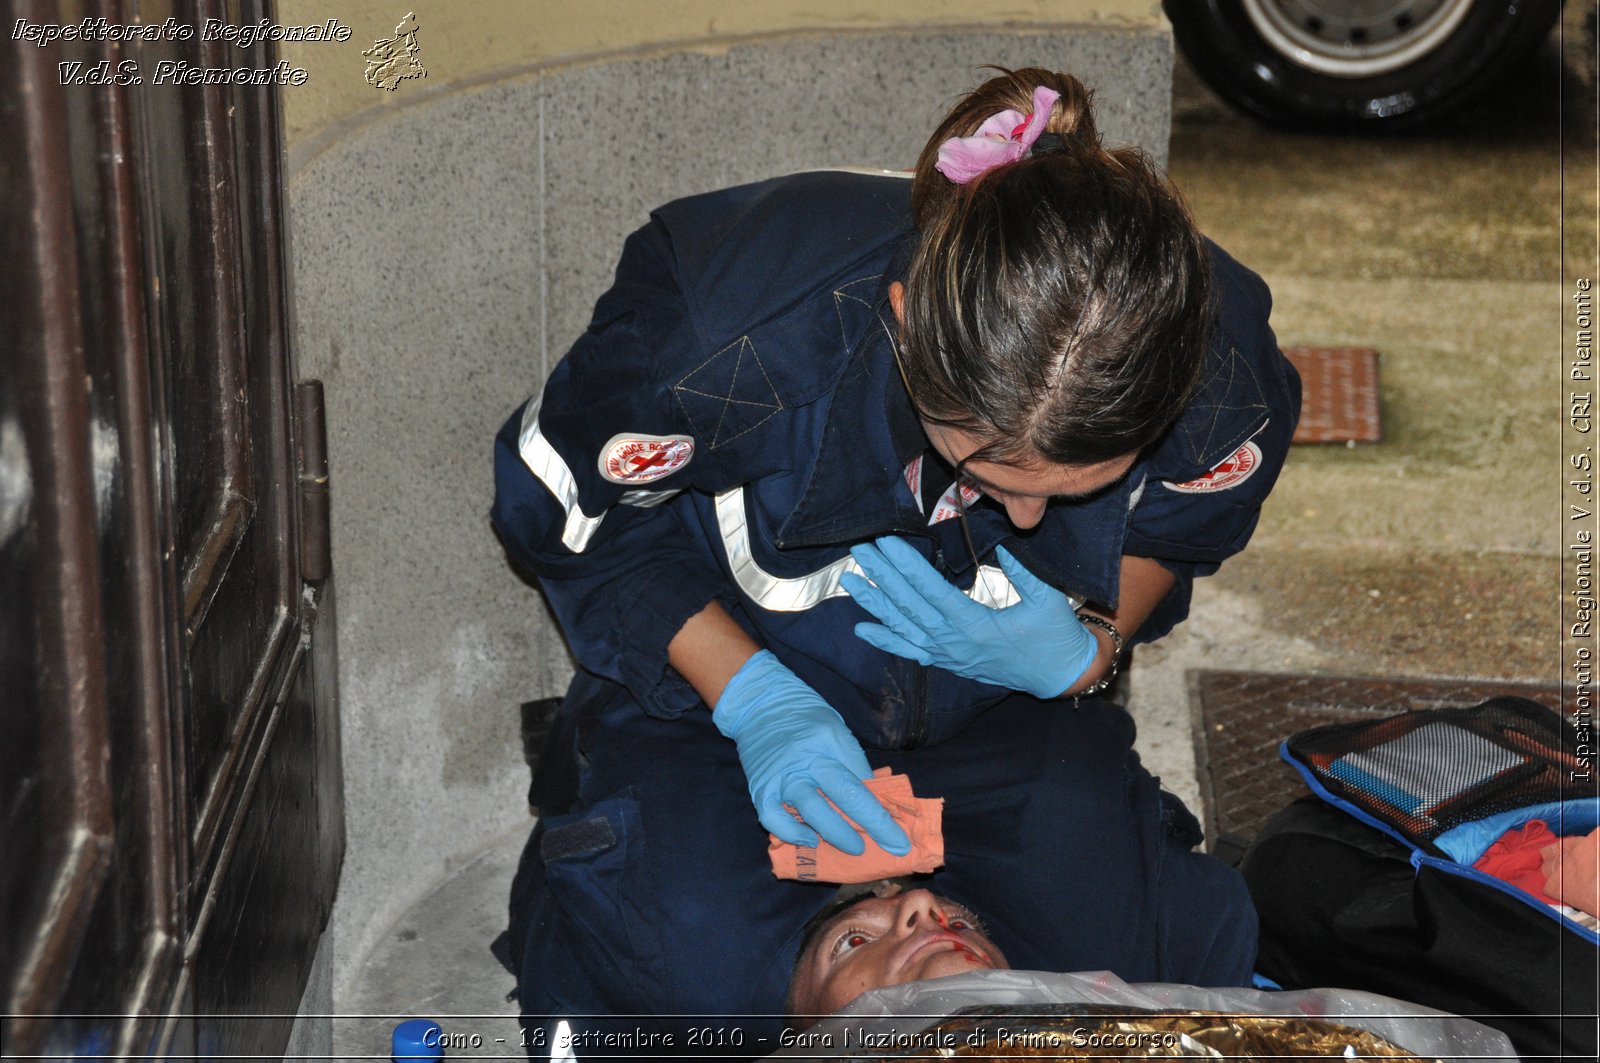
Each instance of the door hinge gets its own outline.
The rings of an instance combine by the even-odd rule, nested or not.
[[[324,398],[322,381],[306,380],[295,384],[297,478],[299,491],[301,576],[306,583],[316,583],[326,579],[331,573],[331,526]]]

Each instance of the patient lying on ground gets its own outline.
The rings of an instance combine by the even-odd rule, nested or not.
[[[801,1027],[848,1004],[866,990],[983,969],[1008,969],[1004,955],[984,933],[980,920],[966,908],[923,889],[905,889],[894,883],[880,883],[872,890],[830,905],[809,923],[786,998],[785,1011]]]
[[[1050,1056],[1054,1058],[1292,1056],[1413,1059],[1498,1058],[1511,1049],[1504,1035],[1477,1023],[1383,997],[1347,990],[1314,990],[1269,994],[1234,987],[1214,990],[1180,985],[1127,985],[1108,972],[1060,975],[1011,971],[1005,956],[984,932],[981,920],[965,906],[922,889],[885,881],[825,909],[808,924],[784,1004],[791,1031],[778,1055],[832,1060],[834,1049],[890,1049],[894,1059],[963,1056]],[[874,989],[901,988],[862,1001],[845,1016],[828,1017]],[[943,989],[910,985],[930,979],[948,979]],[[887,1058],[852,1050],[851,1058]]]

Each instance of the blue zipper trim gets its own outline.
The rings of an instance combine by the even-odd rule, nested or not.
[[[1563,915],[1554,908],[1525,891],[1504,880],[1472,867],[1449,860],[1430,856],[1414,849],[1410,862],[1414,868],[1431,867],[1444,873],[1468,879],[1506,894],[1530,906],[1594,944],[1600,945],[1600,933],[1590,929]]]
[[[1510,883],[1472,867],[1425,853],[1416,844],[1395,828],[1348,801],[1333,794],[1324,786],[1311,767],[1293,756],[1285,739],[1279,746],[1279,756],[1298,772],[1315,795],[1329,804],[1398,841],[1411,852],[1410,862],[1416,871],[1425,865],[1445,873],[1475,881],[1513,897],[1594,944],[1600,945],[1600,934],[1564,916],[1549,905]]]
[[[1575,797],[1567,799],[1528,805],[1456,825],[1435,837],[1434,846],[1444,855],[1464,865],[1472,865],[1508,830],[1519,828],[1536,819],[1545,821],[1556,835],[1588,834],[1600,826],[1600,797]]]

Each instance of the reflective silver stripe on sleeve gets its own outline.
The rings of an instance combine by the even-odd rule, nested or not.
[[[845,572],[862,573],[854,559],[848,555],[811,574],[795,578],[781,578],[765,571],[755,561],[752,553],[744,499],[743,486],[720,492],[716,497],[717,522],[734,578],[741,589],[753,602],[770,611],[781,612],[806,611],[828,598],[846,595],[839,580]]]
[[[518,437],[519,453],[526,466],[548,489],[565,510],[566,519],[562,537],[562,543],[576,554],[584,550],[605,516],[606,510],[592,517],[584,514],[579,504],[577,483],[569,467],[538,428],[539,395],[530,399],[525,409]]]
[[[737,487],[716,495],[717,522],[734,578],[745,595],[762,608],[776,612],[805,611],[830,598],[848,595],[839,583],[845,572],[862,573],[854,558],[847,555],[821,569],[801,577],[783,578],[767,572],[756,563],[752,554],[743,487]],[[994,565],[979,565],[973,587],[964,592],[976,602],[995,609],[1005,608],[1020,601],[1020,595],[1002,569]],[[1078,601],[1069,599],[1075,608]]]

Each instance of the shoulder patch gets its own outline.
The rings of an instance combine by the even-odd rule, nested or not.
[[[672,474],[687,465],[693,456],[694,440],[686,435],[660,436],[622,433],[612,437],[601,452],[598,464],[601,475],[615,484],[637,485],[651,482]]]
[[[1246,441],[1229,456],[1202,476],[1183,483],[1169,483],[1165,485],[1168,489],[1182,493],[1206,493],[1230,489],[1246,481],[1262,463],[1262,453],[1254,442]]]

